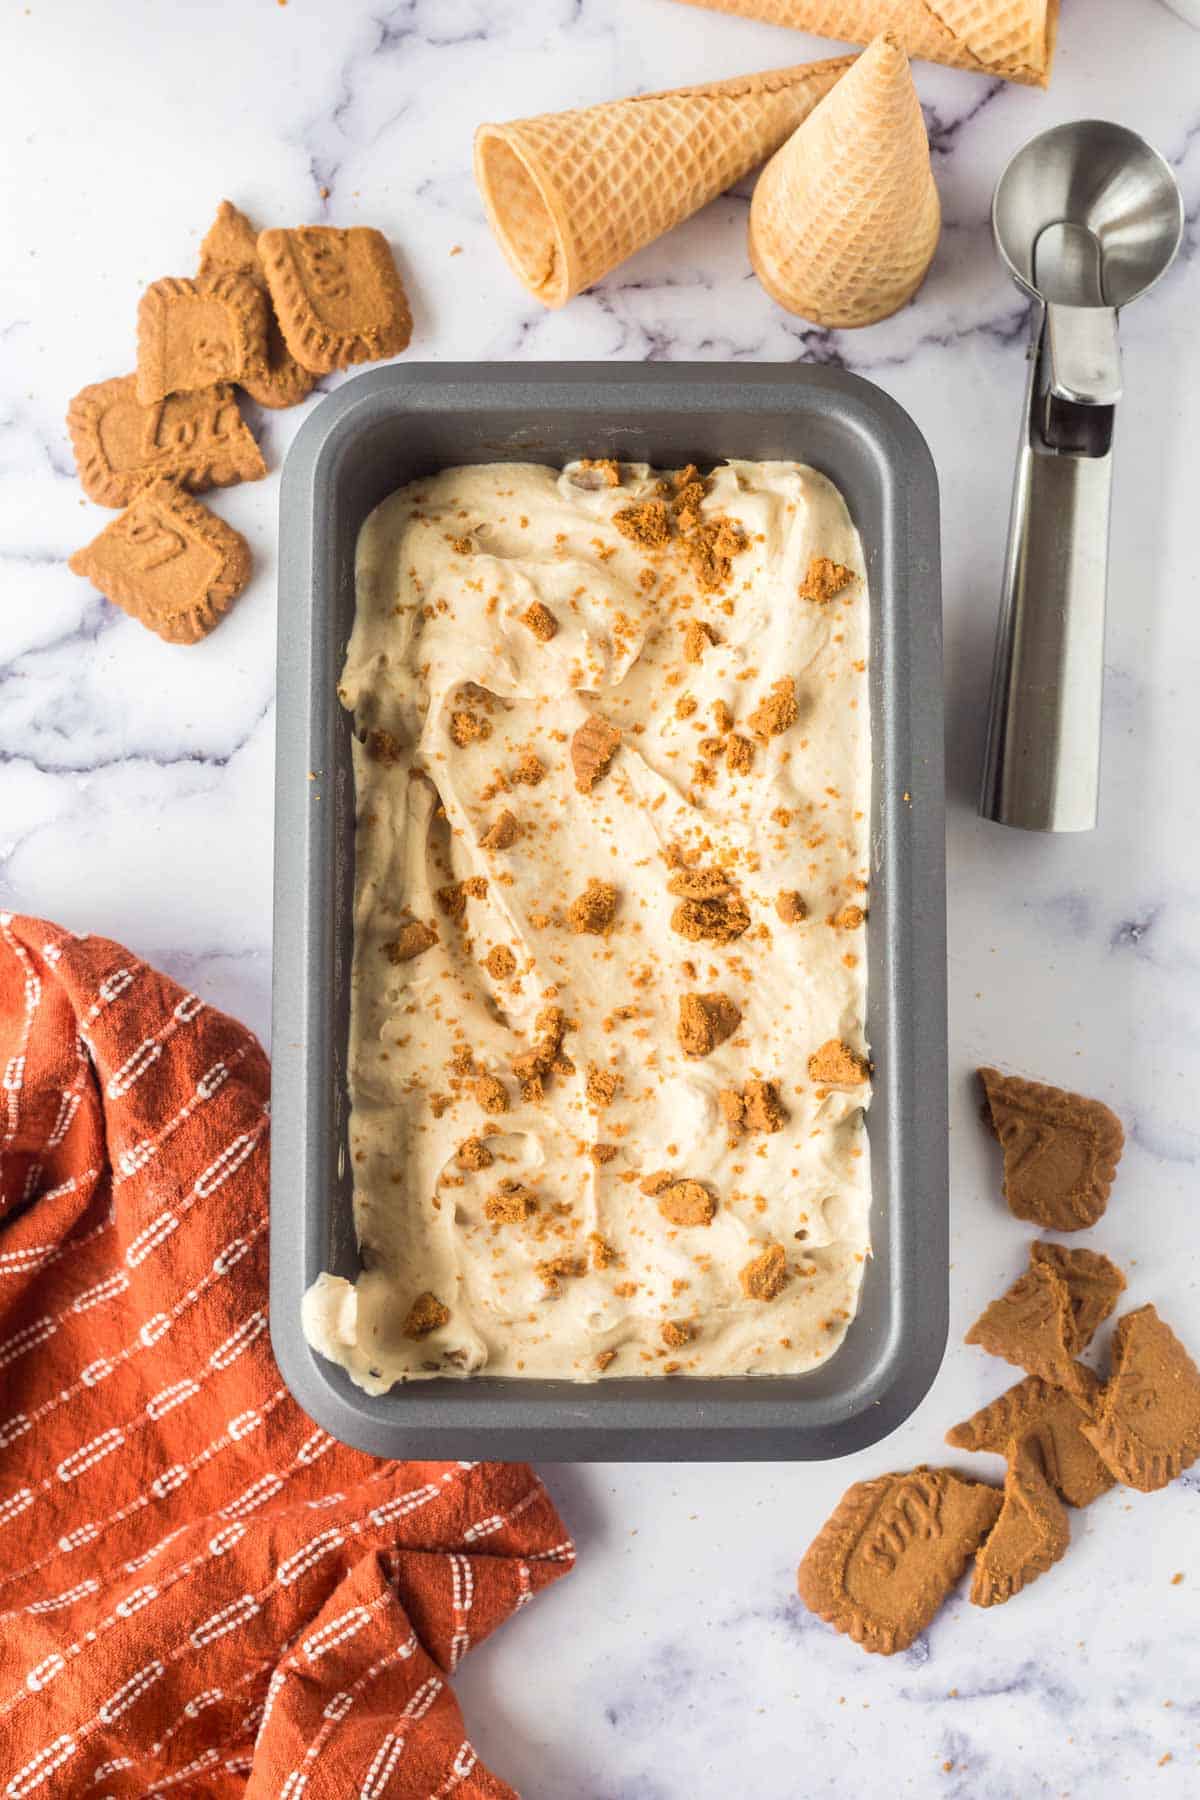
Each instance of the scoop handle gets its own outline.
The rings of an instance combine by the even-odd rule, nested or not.
[[[1114,407],[1066,403],[1052,391],[1042,320],[1031,361],[1025,429],[1016,468],[979,812],[987,820],[1031,831],[1066,832],[1091,830],[1097,822],[1101,746],[1105,623]]]

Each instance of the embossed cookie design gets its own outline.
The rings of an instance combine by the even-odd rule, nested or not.
[[[1007,1602],[1061,1559],[1070,1544],[1070,1527],[1064,1507],[1049,1481],[1039,1445],[1032,1435],[1010,1442],[1003,1503],[997,1522],[977,1554],[970,1594],[971,1603],[985,1608]]]
[[[1069,1287],[1048,1263],[1037,1261],[1005,1293],[987,1307],[966,1334],[965,1340],[1058,1386],[1082,1400],[1086,1397],[1073,1352],[1076,1330]]]
[[[1152,1305],[1145,1305],[1120,1319],[1114,1331],[1112,1375],[1103,1392],[1094,1423],[1083,1426],[1083,1433],[1118,1480],[1142,1492],[1154,1492],[1170,1483],[1200,1457],[1200,1372],[1190,1355]]]
[[[240,380],[248,369],[265,364],[268,305],[262,289],[245,275],[229,272],[190,279],[168,277],[153,283],[143,294],[138,310],[137,395],[146,406],[170,394],[201,389],[222,381]]]
[[[69,568],[88,579],[113,602],[169,642],[189,645],[210,632],[248,582],[251,564],[249,548],[241,535],[169,481],[157,480],[140,491],[127,509],[88,546],[70,557]]]
[[[1067,1232],[1092,1226],[1104,1213],[1125,1139],[1118,1117],[1103,1103],[1054,1087],[1008,1076],[990,1067],[980,1070],[990,1121],[1004,1151],[1003,1193],[1015,1217],[1051,1229]]]
[[[1062,1389],[1032,1375],[944,1434],[946,1443],[956,1449],[1005,1455],[1012,1440],[1033,1439],[1039,1448],[1047,1478],[1065,1502],[1080,1509],[1111,1489],[1116,1481],[1082,1432],[1099,1397],[1102,1385],[1092,1371],[1079,1364],[1079,1379],[1088,1399],[1086,1409]]]
[[[306,226],[293,229],[271,229],[259,234],[258,247],[275,311],[289,351],[303,367],[317,374],[364,361],[393,356],[407,347],[413,329],[409,306],[385,236],[373,229]]]
[[[577,791],[582,794],[589,794],[608,772],[621,743],[621,733],[599,714],[592,713],[577,729],[570,740],[570,756]]]
[[[238,382],[257,403],[275,410],[299,403],[312,391],[316,377],[297,362],[287,347],[269,298],[265,353],[261,362],[248,363]],[[267,293],[266,275],[257,251],[257,229],[245,214],[225,199],[202,243],[198,274],[202,277],[230,273],[246,276]]]
[[[149,477],[170,477],[192,493],[265,477],[267,470],[255,440],[242,419],[231,386],[221,383],[195,393],[174,394],[147,406],[138,401],[135,376],[129,375],[86,386],[71,401],[66,419],[83,491],[96,503],[115,508],[126,506]]]
[[[968,1560],[999,1516],[1003,1498],[997,1490],[942,1469],[922,1467],[855,1484],[848,1490],[805,1555],[798,1573],[799,1594],[810,1610],[872,1652],[888,1655],[906,1648],[930,1622],[962,1574]]]
[[[1044,1265],[1058,1275],[1068,1288],[1073,1330],[1069,1346],[1075,1355],[1087,1348],[1100,1325],[1112,1314],[1126,1285],[1124,1273],[1103,1253],[1080,1247],[1066,1247],[1050,1243],[1036,1242],[1030,1249],[1031,1263]]]

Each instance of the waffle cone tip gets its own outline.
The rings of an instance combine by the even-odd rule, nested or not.
[[[749,232],[751,260],[761,284],[779,305],[826,328],[852,328],[874,323],[899,310],[915,294],[933,258],[940,233],[940,206],[930,164],[928,141],[905,50],[892,32],[881,33],[766,166],[753,197]]]

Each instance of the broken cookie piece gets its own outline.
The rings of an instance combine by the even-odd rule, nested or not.
[[[776,899],[775,906],[776,912],[781,921],[787,924],[803,922],[808,917],[808,907],[803,897],[797,890],[781,890]]]
[[[570,905],[567,912],[567,918],[571,931],[577,934],[603,935],[614,921],[617,903],[617,890],[615,885],[593,877],[589,879],[586,888]]]
[[[1105,1104],[1061,1089],[1005,1075],[992,1067],[979,1069],[991,1125],[1004,1151],[1003,1193],[1014,1216],[1052,1230],[1075,1231],[1094,1225],[1105,1211],[1125,1139],[1120,1120]]]
[[[150,477],[171,478],[188,492],[199,493],[212,487],[262,479],[268,472],[257,444],[241,418],[232,386],[220,383],[144,406],[138,401],[136,376],[128,375],[89,385],[73,397],[68,410],[67,423],[81,483],[87,496],[103,506],[118,508],[129,504]]]
[[[613,515],[613,523],[618,531],[630,541],[641,548],[653,550],[665,549],[672,539],[672,521],[666,505],[662,500],[655,499],[637,503],[624,508]]]
[[[725,756],[726,768],[730,774],[747,774],[753,766],[755,750],[753,741],[738,733],[730,733],[725,742]]]
[[[570,757],[575,776],[576,790],[582,794],[589,794],[607,773],[621,742],[621,733],[599,715],[592,713],[575,732],[570,742]]]
[[[452,711],[448,727],[449,734],[453,743],[459,748],[464,748],[474,742],[486,740],[491,734],[491,723],[485,718],[480,716],[467,707]]]
[[[742,1131],[745,1113],[745,1108],[741,1093],[736,1089],[724,1089],[718,1093],[718,1106],[727,1125],[731,1144],[735,1142]]]
[[[244,274],[265,287],[265,281],[256,247],[258,232],[247,216],[226,199],[220,203],[216,217],[201,244],[197,275],[208,276],[228,272]]]
[[[735,1089],[721,1090],[718,1095],[718,1105],[730,1131],[731,1143],[742,1131],[772,1133],[783,1130],[788,1116],[783,1106],[775,1082],[752,1079],[741,1092]]]
[[[265,364],[269,310],[266,295],[257,283],[244,274],[227,272],[192,279],[167,277],[147,287],[138,306],[137,399],[147,407],[175,393],[204,389],[220,382],[240,380],[246,369]]]
[[[700,520],[694,512],[688,515],[681,511],[679,518],[681,529],[681,549],[692,576],[703,593],[717,593],[727,585],[732,575],[732,559],[747,547],[747,537],[735,520],[724,518]]]
[[[431,1291],[425,1291],[418,1296],[411,1305],[404,1327],[404,1335],[411,1339],[422,1340],[448,1323],[451,1315],[449,1309]]]
[[[475,1081],[473,1091],[477,1103],[486,1113],[497,1115],[507,1112],[510,1104],[508,1094],[502,1082],[494,1075],[485,1075]]]
[[[477,1172],[493,1165],[494,1157],[486,1143],[478,1137],[470,1137],[461,1144],[455,1158],[458,1168],[471,1172]]]
[[[725,873],[715,869],[689,868],[676,872],[668,882],[668,893],[675,897],[690,899],[710,899],[723,897],[732,891],[732,885]]]
[[[666,1185],[656,1196],[658,1211],[668,1222],[679,1227],[708,1226],[716,1215],[717,1200],[703,1183],[690,1179],[683,1179]]]
[[[652,1197],[656,1196],[672,1185],[675,1178],[672,1174],[666,1171],[657,1171],[643,1177],[639,1183],[639,1191]]]
[[[594,1232],[589,1235],[590,1252],[592,1268],[600,1273],[620,1262],[619,1254],[609,1242],[600,1234]]]
[[[769,1244],[762,1253],[740,1269],[739,1280],[743,1293],[749,1298],[764,1302],[773,1301],[790,1280],[785,1248],[778,1244]]]
[[[480,840],[481,848],[491,851],[509,848],[516,842],[520,834],[520,828],[516,816],[508,809],[504,808]]]
[[[829,1039],[808,1058],[809,1079],[818,1086],[829,1088],[850,1088],[864,1084],[869,1078],[870,1066],[866,1059],[841,1040]]]
[[[622,479],[620,465],[614,458],[580,458],[574,466],[570,477],[574,485],[587,490],[594,490],[603,487],[619,487]]]
[[[686,994],[679,997],[678,1041],[685,1056],[695,1058],[704,1057],[733,1034],[741,1022],[741,1012],[735,1003],[721,992],[705,994]]]
[[[1076,1331],[1068,1286],[1047,1262],[1032,1264],[1001,1297],[990,1303],[966,1334],[965,1341],[1039,1376],[1085,1402],[1088,1396],[1072,1354]]]
[[[785,676],[773,684],[769,692],[749,716],[748,722],[757,737],[764,742],[775,736],[780,735],[797,722],[799,711],[794,678]]]
[[[536,786],[544,779],[546,772],[545,766],[537,755],[530,751],[521,756],[512,774],[512,780],[523,785]]]
[[[545,1260],[536,1264],[536,1271],[548,1295],[559,1293],[565,1281],[582,1277],[587,1273],[587,1260],[582,1257],[563,1254]]]
[[[268,306],[267,334],[264,358],[248,361],[238,380],[250,397],[269,408],[276,409],[295,405],[309,395],[316,377],[297,362],[288,349],[272,307]],[[247,277],[266,292],[266,276],[257,252],[258,231],[242,212],[226,200],[221,202],[216,218],[202,242],[197,273],[201,278],[229,272]]]
[[[683,624],[683,654],[687,663],[696,664],[702,660],[705,650],[719,641],[717,634],[711,625],[704,621],[689,619]]]
[[[730,943],[748,930],[751,922],[749,911],[741,895],[731,890],[721,876],[699,871],[687,871],[673,879],[670,885],[674,892],[676,881],[716,880],[724,883],[720,895],[708,898],[689,898],[681,900],[671,913],[670,929],[690,941],[709,941],[719,944]]]
[[[397,965],[413,959],[423,953],[438,941],[438,935],[435,928],[421,921],[412,921],[402,927],[396,938],[382,945],[384,952],[390,962]]]
[[[507,980],[515,973],[517,965],[516,959],[511,949],[503,945],[495,945],[483,959],[483,965],[492,978],[498,980]]]
[[[496,1191],[485,1201],[484,1214],[489,1221],[499,1224],[512,1224],[523,1223],[538,1211],[537,1197],[531,1190],[515,1180],[506,1179],[501,1181]]]
[[[1036,1376],[1029,1376],[945,1434],[945,1442],[954,1448],[1005,1455],[1013,1439],[1036,1438],[1048,1480],[1066,1503],[1081,1509],[1113,1487],[1115,1479],[1082,1433],[1091,1417],[1102,1387],[1097,1377],[1082,1365],[1078,1365],[1083,1404],[1070,1393]]]
[[[826,604],[843,591],[855,578],[853,570],[824,556],[815,556],[811,560],[798,589],[800,597],[820,604]]]
[[[542,1100],[545,1080],[551,1073],[574,1074],[574,1066],[562,1051],[563,1038],[568,1027],[566,1015],[558,1005],[541,1009],[535,1021],[536,1040],[531,1048],[514,1056],[512,1064],[513,1073],[520,1085],[523,1099],[528,1103],[536,1104]]]
[[[554,638],[558,631],[558,622],[552,611],[540,601],[534,601],[521,616],[521,621],[540,642],[548,642]]]
[[[1010,1442],[1007,1452],[1008,1462],[1001,1512],[989,1535],[977,1553],[970,1594],[972,1605],[987,1607],[1005,1603],[1061,1559],[1070,1544],[1070,1529],[1066,1511],[1049,1481],[1039,1441],[1031,1434]]]
[[[1071,1349],[1075,1355],[1087,1348],[1100,1325],[1112,1314],[1126,1285],[1125,1275],[1110,1259],[1101,1253],[1080,1247],[1068,1247],[1037,1241],[1030,1249],[1031,1262],[1044,1264],[1055,1272],[1066,1285],[1069,1293],[1072,1319]]]
[[[798,1576],[799,1595],[810,1610],[870,1652],[888,1655],[904,1650],[927,1627],[963,1573],[969,1559],[997,1519],[1003,1499],[997,1490],[945,1470],[922,1467],[853,1484],[802,1559]]]
[[[1082,1426],[1083,1433],[1117,1480],[1144,1493],[1159,1490],[1180,1475],[1200,1457],[1200,1371],[1185,1348],[1152,1305],[1146,1305],[1120,1318],[1112,1340],[1112,1374],[1102,1393],[1093,1422]]]
[[[732,559],[747,547],[747,536],[736,520],[727,517],[703,518],[700,508],[710,485],[692,465],[667,480],[659,482],[660,498],[643,501],[619,510],[612,520],[618,530],[635,545],[650,553],[676,549],[697,587],[704,593],[717,593],[728,584],[732,574]]]
[[[745,1084],[742,1096],[743,1104],[742,1123],[744,1129],[754,1132],[774,1133],[784,1129],[788,1115],[783,1106],[775,1083],[763,1080],[752,1080]]]
[[[435,891],[435,898],[440,910],[455,923],[461,925],[465,918],[468,898],[481,899],[487,895],[487,878],[472,876],[458,882],[443,885]]]
[[[609,1069],[605,1069],[594,1063],[589,1065],[585,1083],[585,1090],[587,1098],[592,1105],[602,1109],[611,1104],[621,1086],[621,1077],[619,1072]]]

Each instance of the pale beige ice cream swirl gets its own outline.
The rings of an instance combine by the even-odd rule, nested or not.
[[[865,1058],[865,929],[870,856],[869,612],[862,547],[838,491],[814,470],[790,463],[731,463],[716,470],[699,516],[737,520],[745,537],[725,584],[706,592],[676,540],[658,552],[629,539],[615,516],[657,495],[659,476],[627,464],[617,487],[591,469],[502,464],[450,470],[391,495],[369,518],[358,542],[357,612],[340,694],[355,716],[358,824],[350,1076],[356,1221],[365,1269],[355,1285],[322,1275],[304,1303],[308,1339],[370,1391],[431,1373],[570,1377],[801,1371],[829,1358],[854,1312],[868,1244],[867,1084],[834,1088],[809,1075],[809,1056],[833,1039]],[[678,860],[724,873],[748,910],[750,927],[728,944],[692,940],[672,928]],[[721,992],[741,1010],[740,1025],[705,1056],[686,1055],[678,1034],[681,997]],[[589,793],[577,790],[570,739],[593,712],[622,734],[611,766]],[[523,1099],[513,1062],[539,1041],[539,1014],[558,1006],[569,1023],[540,1099]],[[715,1207],[710,1224],[673,1224],[641,1183],[656,1172],[702,1183]],[[730,1131],[719,1096],[771,1082],[787,1117],[778,1131]],[[603,936],[571,929],[570,908],[592,880],[616,888],[616,916]],[[814,556],[847,566],[856,578],[824,603],[799,592]],[[777,682],[794,683],[797,718],[777,735],[755,735]],[[745,1270],[774,1245],[787,1279],[772,1299],[757,1298]],[[387,952],[413,920],[437,928],[438,942],[406,961]],[[449,916],[437,891],[475,877],[487,884]],[[476,1095],[482,1075],[502,1081],[510,1110],[490,1114]],[[477,1137],[493,1158],[486,1168],[459,1167],[459,1147]],[[487,849],[483,841],[507,811],[517,823],[515,842]],[[589,1071],[617,1080],[612,1101],[588,1097]],[[558,625],[549,639],[523,621],[538,602]],[[784,921],[779,895],[800,894],[808,917]],[[730,728],[753,752],[744,773],[730,749]],[[523,1189],[497,1221],[502,1181]],[[536,786],[518,778],[532,756],[545,772]]]

